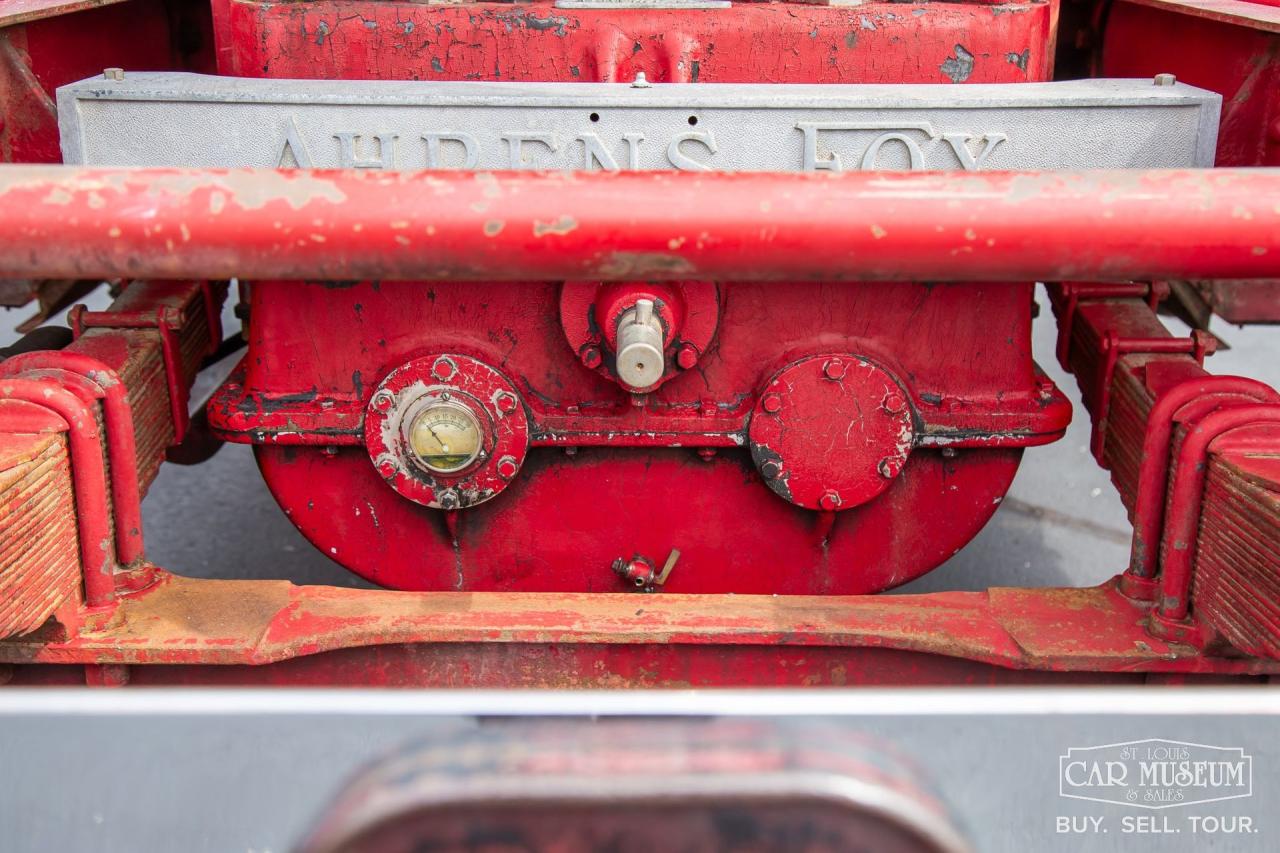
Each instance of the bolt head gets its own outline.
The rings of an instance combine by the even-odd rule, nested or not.
[[[594,346],[589,346],[582,349],[580,354],[580,358],[584,366],[590,369],[594,369],[600,366],[602,362],[602,357],[600,349]]]
[[[688,370],[696,366],[699,357],[697,349],[691,344],[687,343],[681,346],[677,354],[677,364],[682,369]]]
[[[373,407],[380,412],[385,412],[390,410],[394,402],[394,397],[388,391],[380,391],[373,397]]]
[[[829,379],[834,381],[838,381],[844,378],[847,368],[845,363],[839,358],[830,360],[825,363],[823,368],[824,376]]]
[[[505,455],[498,460],[497,467],[497,474],[505,481],[509,481],[515,477],[519,470],[519,466],[515,458],[509,455]]]
[[[906,407],[906,402],[902,395],[896,392],[889,392],[882,401],[882,407],[885,412],[896,415],[902,413]]]
[[[702,447],[697,450],[699,457],[705,461],[709,461],[716,457],[717,453],[717,449],[712,447]]]
[[[823,494],[819,500],[819,505],[821,509],[828,511],[832,511],[838,508],[842,503],[840,495],[836,492],[832,490],[828,490]]]
[[[781,410],[783,401],[781,395],[771,392],[764,395],[761,401],[761,405],[765,412],[773,414]]]
[[[773,480],[780,476],[782,471],[782,467],[780,463],[774,460],[768,460],[761,464],[761,472],[763,477],[768,480]]]
[[[434,362],[431,371],[433,376],[437,379],[442,381],[450,379],[456,372],[457,368],[451,360],[442,356]]]
[[[517,410],[518,402],[514,394],[507,392],[501,392],[497,398],[497,405],[500,411],[509,415]]]
[[[393,460],[385,459],[378,463],[378,471],[384,479],[391,479],[397,474],[398,470],[397,464]]]
[[[1155,75],[1153,80],[1154,85],[1163,87],[1176,85],[1176,75],[1169,73],[1161,73]]]
[[[437,501],[442,509],[451,510],[458,508],[459,504],[459,499],[456,493],[449,489],[438,496]]]
[[[878,464],[877,469],[880,475],[886,479],[892,479],[900,473],[903,465],[902,460],[895,457],[884,457]]]

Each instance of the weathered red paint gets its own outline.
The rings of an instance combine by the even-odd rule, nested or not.
[[[1130,565],[1122,579],[1122,589],[1131,596],[1150,601],[1154,595],[1156,571],[1159,556],[1158,543],[1164,527],[1168,483],[1170,450],[1177,416],[1187,421],[1186,406],[1206,400],[1218,406],[1226,399],[1245,399],[1280,401],[1280,394],[1263,383],[1243,377],[1212,376],[1199,380],[1188,379],[1160,395],[1148,416],[1142,447],[1141,466],[1134,509],[1134,533]]]
[[[104,392],[87,379],[61,370],[31,372],[20,377],[0,379],[0,398],[20,400],[49,408],[67,421],[72,464],[81,561],[84,578],[85,602],[90,608],[109,605],[115,598],[115,563],[102,438],[93,408],[94,398]]]
[[[1168,630],[1187,619],[1190,608],[1190,594],[1197,530],[1202,515],[1208,451],[1213,441],[1232,429],[1262,423],[1280,423],[1280,401],[1267,404],[1244,404],[1230,405],[1206,415],[1191,426],[1178,451],[1178,461],[1169,495],[1169,508],[1161,546],[1161,581],[1158,607],[1152,619]]]
[[[777,2],[738,3],[729,9],[558,9],[548,0],[526,3],[466,3],[425,6],[417,3],[332,0],[295,4],[214,0],[220,73],[236,76],[371,79],[562,81],[630,81],[641,71],[651,82],[909,82],[956,83],[1023,82],[1049,79],[1052,71],[1053,3],[869,3],[853,8]]]
[[[1280,172],[1229,169],[1078,173],[541,173],[377,172],[153,169],[139,170],[10,166],[1,169],[0,274],[18,278],[31,275],[298,279],[633,280],[701,277],[722,280],[992,280],[1259,277],[1280,276],[1279,212],[1272,201],[1280,191]],[[58,252],[31,252],[30,246],[53,243]]]
[[[122,602],[111,619],[69,620],[0,647],[20,682],[59,679],[69,664],[95,685],[176,681],[582,686],[1041,680],[1056,672],[1096,680],[1135,679],[1149,672],[1255,676],[1277,672],[1255,625],[1240,623],[1229,640],[1259,657],[1217,652],[1223,608],[1253,604],[1224,594],[1180,636],[1202,648],[1152,638],[1144,626],[1149,608],[1108,585],[1095,590],[999,590],[914,597],[681,595],[700,591],[846,593],[896,585],[960,548],[996,506],[1024,448],[1058,437],[1070,412],[1052,384],[1034,370],[1027,346],[1032,278],[1101,279],[1066,310],[1061,355],[1078,372],[1099,433],[1099,451],[1127,501],[1152,505],[1153,476],[1136,462],[1146,441],[1175,445],[1174,418],[1194,419],[1225,398],[1164,404],[1163,390],[1205,377],[1188,343],[1165,338],[1150,308],[1168,289],[1143,277],[1277,276],[1280,176],[1270,172],[1060,176],[403,176],[166,172],[10,174],[0,199],[0,247],[17,272],[251,277],[250,356],[211,414],[226,437],[256,442],[267,480],[297,524],[328,552],[379,582],[408,587],[554,590],[548,594],[364,592],[238,582],[114,578]],[[867,4],[854,9],[778,3],[738,4],[730,10],[557,11],[551,4],[272,3],[214,0],[222,72],[243,75],[417,79],[606,80],[789,82],[973,82],[1047,79],[1053,4]],[[403,499],[381,482],[362,445],[369,398],[383,377],[418,356],[455,351],[499,367],[515,381],[531,431],[529,460],[502,496],[466,512],[438,513]],[[883,495],[841,512],[801,510],[767,492],[740,445],[775,373],[785,365],[831,355],[865,357],[900,379],[915,446]],[[147,484],[169,438],[181,434],[193,364],[216,343],[215,304],[205,289],[204,322],[157,311],[193,292],[137,283],[72,346],[119,372],[134,412],[139,484]],[[610,376],[611,323],[647,278],[678,278],[717,290],[698,315],[707,343],[668,334],[670,371],[660,389],[631,398]],[[1190,83],[1231,82],[1223,150],[1242,163],[1274,162],[1264,119],[1272,63],[1250,66],[1273,37],[1261,11],[1243,37],[1241,4],[1217,2],[1187,13],[1221,22],[1234,59],[1203,80],[1162,63]],[[658,564],[675,547],[682,557],[656,596],[583,595],[575,591],[622,589],[610,561],[637,555]],[[1177,483],[1179,527],[1228,516],[1219,491]],[[13,52],[7,69],[29,77],[48,153],[49,61]],[[1275,434],[1232,431],[1230,447],[1274,452]],[[667,331],[690,322],[684,301],[667,292]],[[1159,579],[1179,590],[1201,569],[1190,561]],[[1240,562],[1247,578],[1269,577],[1266,551]],[[1249,461],[1250,483],[1275,484],[1275,469]],[[1115,3],[1119,22],[1133,6],[1177,6],[1172,0]],[[1227,444],[1204,444],[1209,464],[1221,464]],[[491,200],[503,227],[470,206]],[[136,509],[112,492],[117,522]],[[107,424],[108,453],[128,436]],[[566,301],[559,280],[590,295]],[[1171,59],[1167,43],[1149,40],[1155,56]]]
[[[1141,609],[1109,584],[1091,589],[995,589],[984,592],[881,597],[806,597],[601,594],[516,594],[410,593],[294,586],[284,581],[223,581],[186,579],[161,573],[154,587],[124,596],[113,619],[63,641],[33,638],[0,642],[0,662],[16,664],[128,664],[137,673],[154,665],[268,665],[349,648],[407,644],[420,645],[419,676],[434,677],[427,657],[484,643],[500,649],[496,657],[483,656],[485,667],[499,661],[516,683],[541,686],[599,685],[611,668],[610,655],[630,656],[632,647],[672,647],[690,662],[647,675],[646,683],[706,684],[717,667],[715,653],[728,647],[750,647],[758,669],[775,655],[787,661],[798,647],[820,659],[840,648],[855,662],[857,649],[925,653],[1017,670],[1261,675],[1280,671],[1277,661],[1219,656],[1149,637],[1142,626]],[[546,644],[556,644],[580,670],[556,666],[543,673],[521,671],[526,654],[537,660]],[[726,683],[789,683],[793,675],[777,671],[719,675]],[[844,676],[858,683],[864,678],[853,668]],[[474,673],[484,683],[494,676]]]
[[[1120,0],[1109,5],[1103,36],[1099,77],[1147,77],[1160,73],[1173,73],[1179,81],[1216,91],[1224,96],[1217,154],[1218,166],[1280,166],[1280,7],[1241,0]]]
[[[115,371],[97,359],[72,351],[24,353],[0,362],[0,376],[19,377],[27,370],[65,370],[85,377],[97,384],[104,394],[103,406],[104,424],[109,439],[104,442],[109,461],[109,475],[116,554],[120,566],[129,566],[142,559],[144,548],[140,506],[141,496],[137,475],[138,466],[132,409],[128,401],[126,388]]]

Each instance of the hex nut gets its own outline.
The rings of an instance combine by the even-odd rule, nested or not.
[[[783,401],[780,395],[776,393],[771,392],[764,395],[761,401],[761,405],[764,411],[771,414],[776,413],[781,410]]]
[[[882,402],[882,407],[884,411],[890,414],[900,414],[906,407],[906,400],[898,393],[891,392],[887,394]]]
[[[505,481],[509,481],[515,477],[519,470],[519,466],[515,458],[509,455],[505,455],[498,460],[496,469],[499,476]]]
[[[699,355],[696,347],[691,344],[685,343],[679,349],[677,355],[677,363],[680,368],[686,370],[692,369],[697,364]]]
[[[518,405],[518,401],[513,393],[507,392],[502,392],[497,397],[496,403],[499,410],[504,413],[509,414],[515,411]]]
[[[441,381],[445,381],[453,377],[458,370],[454,362],[446,357],[441,357],[434,362],[431,370],[433,377]]]
[[[902,461],[896,458],[890,457],[884,457],[878,464],[877,469],[880,475],[886,479],[891,479],[897,476],[902,470]]]
[[[836,382],[844,378],[847,369],[845,363],[840,359],[831,359],[824,364],[823,371],[825,377]]]
[[[379,391],[374,397],[372,401],[373,406],[377,411],[382,412],[389,411],[394,403],[394,399],[393,395],[386,391]]]

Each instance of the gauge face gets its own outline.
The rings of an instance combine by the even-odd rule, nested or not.
[[[483,434],[479,423],[473,413],[461,405],[449,402],[437,402],[427,407],[414,418],[408,431],[408,439],[411,450],[418,462],[430,471],[446,474],[460,472],[476,460],[482,449]]]

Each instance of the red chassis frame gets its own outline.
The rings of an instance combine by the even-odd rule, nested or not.
[[[1062,358],[1079,378],[1095,424],[1095,453],[1111,471],[1138,529],[1132,565],[1121,578],[1093,589],[1006,589],[907,596],[749,596],[389,592],[294,586],[285,581],[193,581],[146,563],[136,501],[186,427],[181,405],[202,356],[217,347],[219,288],[166,276],[322,278],[343,271],[379,277],[530,278],[631,277],[608,261],[617,252],[706,276],[795,277],[798,267],[821,279],[1102,280],[1203,276],[1264,277],[1280,273],[1280,173],[1232,171],[1020,175],[414,174],[84,169],[12,166],[0,170],[0,274],[138,277],[109,313],[78,316],[79,339],[66,350],[10,359],[0,369],[0,450],[11,454],[35,437],[68,433],[79,559],[75,582],[44,603],[53,618],[0,644],[0,664],[11,682],[372,684],[450,686],[674,686],[978,682],[1268,676],[1280,670],[1270,591],[1280,548],[1280,408],[1275,391],[1247,380],[1210,377],[1199,365],[1209,347],[1205,337],[1170,338],[1151,310],[1168,288],[1160,283],[1056,284]],[[574,229],[538,230],[549,188]],[[776,199],[767,230],[760,205],[734,201],[743,194]],[[481,192],[491,204],[482,218],[472,217],[466,199]],[[695,221],[704,239],[672,243],[672,236]],[[485,238],[484,220],[505,219],[500,239]],[[396,240],[443,228],[450,240]]]

